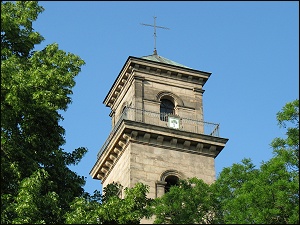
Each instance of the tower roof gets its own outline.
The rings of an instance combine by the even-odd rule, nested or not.
[[[169,59],[163,57],[156,54],[154,54],[150,55],[141,57],[139,58],[144,59],[152,61],[159,62],[175,66],[184,67],[184,68],[193,69],[191,68],[186,66],[179,63],[173,61]]]
[[[203,92],[202,88],[212,73],[193,69],[178,63],[158,55],[154,53],[153,55],[144,56],[140,57],[129,56],[126,61],[121,70],[118,76],[114,82],[103,102],[107,107],[113,107],[120,92],[125,85],[128,80],[134,77],[136,78],[139,77],[138,73],[135,74],[134,72],[138,72],[142,73],[146,75],[145,71],[151,71],[152,75],[157,76],[170,78],[171,77],[177,80],[181,80],[185,82],[192,82],[202,86],[199,88],[194,87],[194,91],[198,91]]]

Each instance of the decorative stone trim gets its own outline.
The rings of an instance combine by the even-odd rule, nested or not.
[[[175,102],[175,106],[177,105],[184,106],[184,103],[182,99],[173,93],[164,91],[163,92],[159,92],[156,96],[157,101],[160,101],[162,98],[167,96],[172,98],[172,100],[173,98]]]
[[[165,179],[169,176],[175,176],[179,178],[180,179],[184,179],[184,178],[183,174],[176,170],[168,170],[164,172],[163,172],[160,177],[160,181],[163,182],[165,182]]]
[[[205,90],[198,88],[193,88],[193,91],[196,92],[203,94],[205,91]]]
[[[172,128],[164,128],[159,126],[151,125],[152,126],[140,122],[124,120],[122,125],[117,133],[112,139],[111,142],[116,144],[106,146],[108,147],[103,152],[103,157],[100,157],[91,172],[92,178],[101,179],[103,183],[124,151],[131,142],[145,145],[158,146],[171,151],[176,151],[187,152],[193,154],[197,154],[215,158],[223,148],[227,140],[220,138],[206,135],[194,134],[183,131],[175,130],[169,130]]]
[[[160,181],[156,181],[156,194],[155,192],[156,196],[155,197],[157,198],[162,196],[165,192],[165,187],[167,183],[167,182],[159,180]]]
[[[195,83],[195,84],[203,86],[206,82],[211,74],[211,73],[201,71],[188,68],[181,68],[176,66],[168,65],[161,65],[160,63],[156,63],[151,61],[133,57],[129,57],[126,62],[119,74],[114,84],[103,102],[103,103],[112,108],[118,98],[124,87],[129,81],[131,79],[143,79],[141,80],[147,79],[134,75],[135,72],[140,72],[146,75],[151,73],[156,75],[168,77],[172,77],[174,79],[191,82]]]

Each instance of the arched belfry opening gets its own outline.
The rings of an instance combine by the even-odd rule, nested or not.
[[[175,113],[175,104],[170,100],[166,98],[162,98],[164,99],[161,99],[160,104],[160,120],[163,121],[168,121],[168,116],[170,115],[174,115]]]
[[[177,95],[171,92],[166,91],[162,91],[157,94],[156,99],[161,102],[164,99],[166,99],[170,101],[174,104],[174,107],[179,106],[183,106],[185,105],[182,99]]]
[[[164,194],[170,191],[170,189],[172,186],[179,185],[179,181],[180,179],[184,179],[185,176],[181,173],[176,170],[167,170],[161,174],[160,178],[156,183],[156,197],[160,197]]]
[[[178,107],[180,107],[184,106],[184,103],[180,97],[171,92],[165,91],[161,91],[163,92],[159,92],[156,97],[157,100],[160,104],[160,121],[168,122],[169,117],[172,116],[178,117],[179,112]]]
[[[177,186],[179,183],[179,179],[178,177],[174,175],[171,175],[165,178],[166,185],[165,186],[165,193],[169,192],[171,187],[173,186]]]

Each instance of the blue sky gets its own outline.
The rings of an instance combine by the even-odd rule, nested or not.
[[[72,166],[71,169],[86,178],[85,190],[91,194],[95,189],[102,190],[100,181],[92,179],[89,174],[96,160],[96,156],[111,131],[110,110],[102,102],[129,56],[141,57],[151,55],[154,47],[153,29],[140,23],[153,24],[153,16],[157,16],[156,25],[170,28],[170,30],[158,29],[156,46],[159,55],[194,69],[213,73],[203,88],[204,121],[220,124],[220,136],[229,139],[225,147],[215,160],[217,176],[224,167],[230,167],[233,163],[240,163],[243,158],[250,158],[258,168],[262,161],[266,161],[272,157],[271,141],[276,137],[284,137],[285,131],[277,126],[276,114],[286,103],[299,98],[299,1],[244,1],[238,2],[232,1],[100,1],[40,1],[45,10],[33,24],[34,29],[45,37],[45,42],[35,47],[40,50],[47,45],[56,42],[62,50],[76,54],[86,62],[77,78],[72,97],[73,102],[63,114],[65,119],[61,124],[66,130],[66,143],[63,147],[67,152],[79,147],[86,147],[88,152],[77,166]]]

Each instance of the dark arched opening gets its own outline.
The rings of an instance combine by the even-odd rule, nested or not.
[[[175,106],[173,102],[167,99],[161,99],[160,110],[160,120],[164,121],[168,121],[168,115],[172,115],[174,114],[174,110]]]
[[[165,193],[169,192],[172,185],[173,186],[178,185],[179,179],[177,176],[171,175],[169,177],[168,175],[165,179],[166,184],[167,183],[165,186]]]

